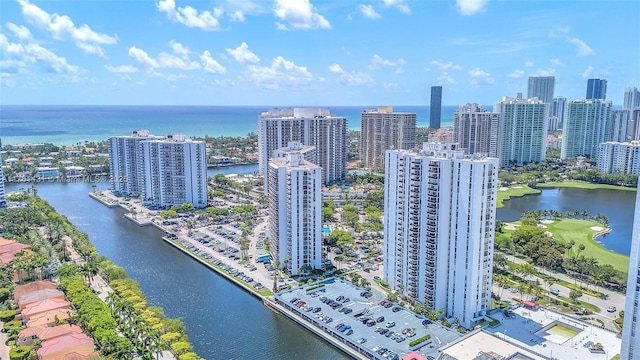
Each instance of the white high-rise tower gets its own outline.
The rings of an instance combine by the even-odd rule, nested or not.
[[[622,336],[621,360],[632,360],[640,358],[640,327],[637,325],[640,320],[640,188],[637,192],[631,246],[626,295]]]
[[[144,192],[145,186],[143,170],[142,141],[149,140],[159,140],[164,138],[162,137],[149,134],[149,130],[137,130],[132,132],[132,135],[111,137],[108,140],[108,146],[110,165],[110,170],[111,188],[116,195],[139,195]]]
[[[520,166],[532,163],[544,161],[546,157],[546,140],[548,129],[548,109],[549,105],[535,98],[529,99],[523,99],[520,93],[514,98],[505,97],[494,106],[494,112],[500,113],[500,161],[501,167],[508,167],[514,164]]]
[[[293,149],[282,157],[272,158],[269,163],[268,172],[269,179],[268,183],[269,213],[270,249],[273,259],[278,261],[280,266],[287,268],[291,275],[296,275],[311,269],[318,269],[322,267],[322,184],[321,167],[304,160],[304,155]]]
[[[425,143],[421,151],[393,150],[387,151],[385,169],[384,250],[384,261],[383,275],[390,287],[424,304],[430,309],[441,310],[448,316],[458,318],[463,326],[471,328],[490,310],[493,259],[498,159],[478,156],[465,156],[463,151],[456,150],[455,144]]]
[[[584,156],[591,158],[595,158],[597,154],[598,145],[609,138],[612,102],[599,99],[592,99],[590,100],[574,100],[567,103],[561,151],[561,159],[566,159],[571,157]]]
[[[384,167],[385,155],[385,151],[391,149],[411,149],[415,147],[416,135],[416,113],[394,112],[392,107],[388,106],[379,106],[377,110],[366,110],[362,112],[361,117],[360,150],[360,160],[366,167],[375,169]]]

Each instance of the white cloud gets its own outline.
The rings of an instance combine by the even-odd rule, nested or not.
[[[530,75],[533,76],[552,76],[556,75],[556,70],[552,68],[542,69],[544,68],[538,68],[535,72]]]
[[[571,29],[571,27],[567,25],[568,26],[563,26],[557,27],[553,29],[549,32],[549,37],[560,37],[565,35],[568,34]]]
[[[468,71],[468,75],[470,76],[470,80],[469,80],[472,85],[487,85],[495,83],[495,79],[491,77],[491,74],[480,69],[477,67]]]
[[[383,0],[383,3],[388,7],[393,7],[397,9],[406,14],[412,13],[411,12],[411,10],[404,0]]]
[[[10,22],[6,22],[6,26],[10,31],[14,33],[15,36],[22,40],[30,39],[31,38],[31,34],[29,29],[22,25],[20,25],[20,26]]]
[[[76,46],[88,53],[95,54],[102,56],[105,54],[101,45],[111,45],[117,43],[117,36],[111,36],[95,32],[86,24],[76,27],[71,18],[65,15],[50,14],[35,5],[31,4],[28,0],[17,0],[22,8],[22,12],[26,20],[30,23],[49,32],[56,40],[65,40],[69,39],[75,42]]]
[[[190,59],[191,50],[180,43],[171,40],[169,44],[173,51],[171,54],[166,52],[161,52],[155,59],[143,50],[134,46],[129,49],[129,56],[130,56],[140,63],[150,68],[169,68],[185,70],[191,70],[200,68],[200,64],[197,62]]]
[[[251,80],[256,82],[261,87],[274,90],[285,88],[306,88],[316,80],[314,76],[306,67],[297,65],[294,62],[284,59],[281,55],[273,59],[270,67],[255,65],[248,65],[249,74],[248,75]]]
[[[511,78],[519,78],[523,76],[525,72],[522,70],[516,70],[511,73],[510,72],[507,76]]]
[[[582,78],[587,79],[591,77],[592,77],[594,70],[595,69],[591,66],[588,66],[580,75]]]
[[[58,73],[77,73],[80,69],[76,66],[69,64],[65,57],[61,57],[38,44],[31,43],[26,45],[15,43],[10,43],[4,34],[0,34],[0,51],[3,55],[0,61],[0,68],[6,71],[19,72],[33,64],[44,66],[46,70]]]
[[[352,72],[350,73],[343,73],[339,78],[340,83],[352,86],[370,86],[375,84],[375,82],[371,76],[365,73],[361,72]]]
[[[148,67],[154,68],[159,67],[159,66],[158,62],[150,57],[145,51],[134,46],[129,49],[128,54],[132,57],[137,61]]]
[[[524,65],[528,67],[533,67],[535,65],[534,62],[530,61],[525,61]]]
[[[359,10],[365,18],[374,19],[379,19],[382,17],[375,10],[372,5],[368,4],[369,5],[359,4],[358,7]]]
[[[595,53],[591,47],[584,41],[580,39],[576,38],[571,38],[567,40],[568,42],[577,46],[577,56],[585,56],[592,55]]]
[[[447,71],[442,71],[441,75],[437,78],[438,83],[441,84],[455,84],[456,82],[454,78],[449,75]]]
[[[435,66],[442,71],[455,70],[462,70],[462,67],[449,61],[450,62],[445,63],[440,60],[434,60],[436,61],[432,61],[429,63]]]
[[[402,58],[400,58],[395,61],[388,60],[381,58],[378,54],[374,54],[372,58],[368,67],[370,69],[379,69],[383,66],[397,66],[405,64],[407,62]]]
[[[456,5],[461,14],[466,16],[475,14],[483,11],[489,0],[456,0]]]
[[[201,12],[190,6],[180,7],[176,8],[175,0],[161,0],[156,4],[158,11],[166,13],[168,19],[174,22],[183,24],[188,27],[199,28],[207,31],[218,30],[220,26],[219,18],[222,16],[222,9],[214,7],[213,12],[206,10]]]
[[[215,74],[226,74],[226,68],[217,62],[211,55],[209,51],[205,51],[200,57],[203,64],[204,70],[205,72]]]
[[[231,20],[231,21],[238,22],[245,22],[245,17],[243,12],[239,10],[231,12],[229,15],[228,15]]]
[[[260,61],[259,57],[249,50],[248,46],[246,42],[242,42],[240,46],[235,49],[229,49],[231,48],[226,49],[227,53],[234,57],[235,60],[241,63],[247,63],[254,64]]]
[[[105,65],[105,67],[108,71],[119,74],[129,74],[134,73],[138,71],[138,68],[134,66],[127,65],[117,66],[113,66]]]
[[[550,62],[555,65],[558,66],[564,65],[562,61],[558,59],[553,58],[549,60],[551,61]]]
[[[151,68],[147,70],[147,73],[152,76],[161,78],[170,81],[176,81],[183,78],[186,78],[187,76],[183,74],[170,74],[160,73]]]
[[[336,63],[329,66],[329,69],[331,72],[339,74],[344,73],[344,71],[340,65]]]
[[[327,29],[332,28],[328,20],[318,13],[314,5],[308,0],[276,0],[274,6],[274,14],[280,19],[288,23],[293,29],[315,29],[313,28]],[[287,24],[277,23],[278,28],[282,30],[288,30]]]
[[[376,84],[371,76],[365,73],[361,72],[354,72],[348,73],[344,71],[340,65],[336,63],[329,66],[329,70],[335,74],[339,74],[338,81],[342,84],[353,86],[368,86]]]

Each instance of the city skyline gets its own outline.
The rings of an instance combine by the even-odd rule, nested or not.
[[[594,2],[520,2],[516,8],[507,2],[466,0],[430,2],[394,0],[347,2],[277,0],[273,2],[169,0],[126,2],[53,2],[18,0],[2,2],[2,20],[0,24],[0,88],[3,94],[2,104],[243,105],[311,106],[388,104],[407,105],[428,105],[429,86],[443,85],[443,105],[457,105],[466,103],[493,104],[505,95],[527,91],[527,76],[556,76],[556,96],[583,99],[588,78],[608,79],[608,99],[621,106],[625,87],[640,87],[640,72],[635,62],[640,46],[631,40],[632,47],[611,47],[611,41],[631,33],[628,28],[640,11],[639,2],[615,1],[607,5],[608,18],[601,17],[601,4]],[[601,25],[596,33],[591,30],[595,22]]]

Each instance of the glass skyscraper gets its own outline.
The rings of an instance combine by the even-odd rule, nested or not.
[[[607,83],[607,79],[588,79],[587,85],[586,98],[587,100],[594,99],[599,99],[606,100]]]
[[[441,117],[442,95],[442,86],[431,86],[430,113],[430,128],[435,129],[439,129],[441,126]]]

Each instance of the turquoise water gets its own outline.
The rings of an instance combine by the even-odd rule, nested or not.
[[[323,227],[322,231],[324,234],[328,234],[330,233],[330,229],[327,227]]]
[[[257,133],[257,116],[273,107],[253,106],[24,106],[2,105],[0,109],[0,136],[3,144],[48,143],[59,145],[73,145],[87,141],[101,141],[113,136],[130,134],[132,130],[146,129],[154,134],[161,135],[181,133],[189,137],[220,136],[246,136],[249,132]],[[360,115],[362,111],[376,106],[337,106],[329,108],[334,115],[347,117],[349,130],[360,130]],[[416,112],[418,126],[427,128],[429,121],[429,106],[394,106],[394,112]],[[458,106],[443,106],[442,117],[442,126],[452,126],[453,112]]]

